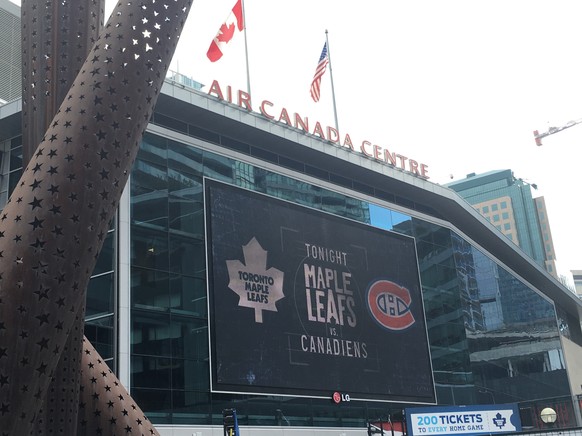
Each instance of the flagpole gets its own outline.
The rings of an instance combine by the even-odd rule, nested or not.
[[[246,19],[245,12],[244,0],[241,0],[243,18],[244,28],[244,35],[245,55],[246,63],[247,85],[247,92],[250,97],[251,95],[250,79],[249,64],[248,56],[247,33],[247,23]]]
[[[326,36],[327,51],[330,74],[332,92],[333,108],[334,112],[335,126],[338,133],[339,135],[339,129],[337,113],[336,104],[334,85],[333,79],[333,75],[331,57],[331,53],[328,38],[328,31],[326,28],[325,32]]]

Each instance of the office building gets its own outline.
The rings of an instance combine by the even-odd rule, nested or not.
[[[21,97],[22,82],[21,67],[21,54],[20,43],[21,39],[20,18],[20,8],[8,0],[0,0],[0,105],[4,103]]]
[[[454,190],[467,201],[502,233],[558,279],[556,267],[556,259],[546,207],[543,197],[533,198],[531,188],[537,189],[536,185],[515,177],[511,170],[498,170],[480,174],[471,173],[464,179],[446,184],[446,186]]]

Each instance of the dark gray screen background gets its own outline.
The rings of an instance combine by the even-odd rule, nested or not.
[[[423,311],[415,246],[412,238],[378,229],[228,185],[206,180],[206,201],[209,273],[209,295],[213,391],[316,396],[330,396],[335,391],[349,394],[351,398],[434,403],[434,391]],[[353,292],[353,312],[357,322],[356,326],[328,324],[309,320],[303,266],[306,259],[305,242],[347,253],[347,265],[307,258],[309,264],[351,274],[350,288]],[[283,297],[276,302],[276,311],[262,310],[262,323],[256,322],[254,308],[239,306],[239,295],[229,288],[227,261],[245,262],[243,249],[254,237],[266,253],[266,269],[275,268],[283,272]],[[366,303],[366,292],[369,284],[379,279],[387,279],[409,289],[412,299],[410,309],[416,322],[404,331],[389,331],[378,324],[371,315]],[[350,357],[340,351],[340,355],[302,351],[301,336],[337,339],[340,344],[366,344],[367,357]],[[330,335],[333,327],[336,336]]]

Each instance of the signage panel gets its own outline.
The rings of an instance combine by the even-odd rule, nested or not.
[[[406,408],[406,419],[409,436],[428,435],[468,435],[521,432],[521,424],[517,404],[500,404],[496,405],[462,406],[452,407]]]
[[[333,392],[339,392],[351,400],[371,400],[434,403],[435,398],[415,244],[412,238],[372,227],[218,182],[205,180],[212,390],[216,392],[238,392],[331,398]]]

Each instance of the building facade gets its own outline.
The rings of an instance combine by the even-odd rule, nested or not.
[[[573,277],[576,294],[579,296],[582,296],[582,270],[571,270],[572,275]]]
[[[546,269],[552,274],[557,276],[556,257],[547,210],[544,197],[538,197],[534,198],[537,214],[544,247],[546,261],[545,264]]]
[[[366,423],[408,406],[434,401],[440,405],[519,403],[525,425],[540,426],[539,411],[548,405],[557,410],[561,427],[580,425],[581,374],[575,367],[582,360],[581,301],[497,231],[495,224],[480,215],[453,191],[404,170],[294,126],[220,97],[187,87],[176,80],[167,80],[143,141],[115,221],[110,230],[87,293],[86,334],[163,435],[212,434],[221,430],[223,409],[236,408],[240,425],[253,433],[281,431],[305,434],[364,434]],[[215,237],[208,230],[211,201],[205,188],[210,182],[223,184],[250,203],[257,194],[272,210],[288,206],[298,216],[320,213],[327,229],[337,220],[360,231],[380,232],[378,238],[393,234],[414,238],[430,358],[430,374],[435,390],[427,397],[381,396],[373,399],[358,394],[359,385],[346,392],[353,400],[334,403],[331,395],[346,385],[342,377],[327,385],[329,395],[303,389],[297,396],[275,384],[258,392],[241,389],[235,378],[231,389],[219,389],[215,336],[216,288],[220,274],[211,268],[213,253],[206,250]],[[4,200],[17,181],[22,168],[19,101],[0,107],[0,139]],[[394,360],[405,359],[406,347],[394,350]],[[276,372],[278,365],[263,365],[262,372]],[[262,214],[265,229],[276,219]],[[400,369],[403,380],[410,376],[405,367]],[[259,354],[268,362],[269,348]]]
[[[20,8],[8,0],[0,0],[0,104],[9,101],[20,98],[22,94],[21,55],[20,43],[21,39],[21,33]]]
[[[535,184],[530,184],[521,179],[516,178],[511,170],[497,170],[477,175],[473,173],[468,175],[465,179],[449,183],[445,185],[457,192],[472,205],[503,234],[521,248],[537,262],[544,266],[548,272],[557,277],[556,258],[544,197],[532,198],[531,186],[537,189]]]

